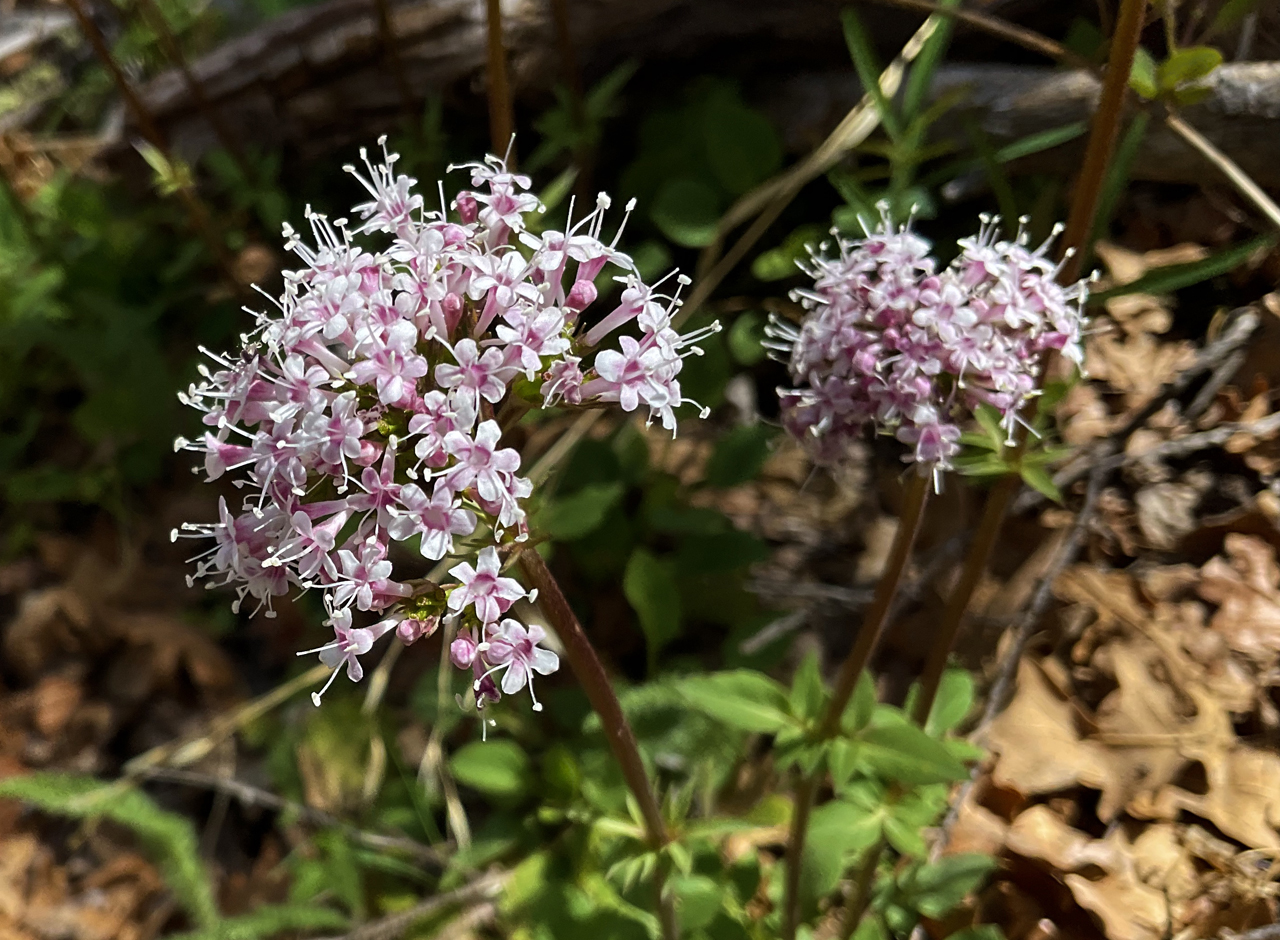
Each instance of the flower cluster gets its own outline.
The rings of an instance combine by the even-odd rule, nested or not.
[[[1019,410],[1036,392],[1045,352],[1053,349],[1078,365],[1082,362],[1081,333],[1087,281],[1064,288],[1057,283],[1058,266],[1046,257],[1050,241],[1031,251],[1023,228],[1013,240],[1001,240],[998,220],[983,216],[979,234],[959,241],[960,253],[949,266],[938,272],[928,242],[905,227],[896,228],[883,205],[881,223],[858,240],[838,239],[838,255],[830,258],[813,251],[804,271],[815,283],[791,295],[809,312],[799,327],[775,318],[768,329],[770,348],[787,356],[795,388],[780,389],[785,427],[823,464],[838,461],[868,422],[912,448],[905,460],[918,462],[926,473],[946,469],[959,450],[960,422],[980,404],[996,408],[1009,435],[1020,420]]]
[[[459,632],[450,657],[459,667],[473,669],[478,703],[517,691],[558,666],[556,655],[537,646],[544,633],[507,616],[526,591],[500,572],[502,556],[528,535],[523,502],[532,490],[516,450],[502,446],[504,427],[533,405],[616,403],[675,430],[674,410],[685,402],[677,376],[702,334],[680,336],[670,323],[679,301],[644,283],[630,258],[600,236],[608,198],[601,193],[592,212],[559,231],[532,231],[531,219],[544,211],[525,177],[513,174],[495,156],[468,166],[472,182],[447,209],[427,210],[410,177],[397,174],[383,143],[383,162],[374,165],[362,150],[367,176],[348,166],[371,198],[354,209],[359,225],[307,212],[315,244],[307,245],[286,225],[287,244],[304,266],[285,275],[285,292],[232,357],[215,356],[181,400],[201,411],[207,430],[200,441],[178,440],[177,447],[200,452],[209,481],[235,470],[245,498],[236,510],[221,502],[218,522],[186,526],[173,534],[212,538],[213,546],[192,561],[209,586],[230,585],[270,616],[272,600],[292,589],[322,589],[335,640],[316,650],[325,664],[357,681],[363,676],[359,657],[390,631],[406,644],[434,631],[445,616],[455,618]],[[405,542],[430,561],[456,560],[441,583],[397,579],[390,555],[392,542]],[[591,307],[609,271],[622,286],[617,304],[596,314]],[[613,348],[597,348],[623,326],[635,328]],[[372,612],[373,626],[355,626],[353,612]]]

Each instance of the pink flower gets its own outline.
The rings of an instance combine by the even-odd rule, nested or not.
[[[468,394],[476,409],[480,398],[490,402],[498,402],[505,395],[507,381],[515,374],[515,370],[506,364],[502,352],[495,348],[490,348],[481,355],[474,340],[467,338],[458,342],[452,351],[457,364],[442,363],[436,366],[435,373],[436,381],[441,388],[458,389]]]
[[[453,492],[460,492],[474,485],[481,500],[498,503],[512,486],[512,478],[520,463],[519,453],[513,449],[499,449],[497,445],[502,433],[496,421],[481,423],[473,438],[459,431],[451,432],[445,438],[445,449],[457,462],[443,477],[444,484]]]
[[[535,624],[527,628],[512,619],[505,619],[492,629],[484,652],[485,658],[494,665],[488,672],[502,671],[501,691],[506,694],[513,694],[528,685],[535,711],[541,711],[542,707],[533,692],[533,673],[547,675],[558,670],[559,660],[556,654],[537,645],[547,636],[543,628]]]
[[[476,528],[476,518],[474,513],[464,508],[454,499],[453,491],[438,482],[429,498],[417,484],[406,484],[400,490],[399,501],[403,509],[391,509],[392,519],[389,529],[391,536],[398,540],[404,540],[416,534],[421,535],[420,552],[427,559],[438,560],[453,552],[453,536],[458,535],[470,535]]]
[[[451,592],[447,602],[450,610],[460,612],[470,605],[474,607],[477,618],[484,624],[494,623],[517,600],[527,595],[517,580],[500,576],[500,562],[497,549],[489,545],[478,554],[476,568],[464,562],[451,569],[450,573],[459,583]]]

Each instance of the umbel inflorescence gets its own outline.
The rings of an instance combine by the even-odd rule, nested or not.
[[[772,350],[785,355],[795,388],[780,389],[784,424],[820,464],[840,461],[868,423],[911,447],[905,459],[934,474],[949,467],[959,449],[960,423],[981,404],[995,408],[1009,436],[1021,419],[1020,410],[1036,393],[1046,351],[1054,350],[1079,367],[1083,358],[1081,335],[1087,281],[1064,288],[1056,281],[1060,266],[1046,257],[1051,240],[1031,251],[1023,227],[1012,241],[1000,239],[999,219],[984,217],[978,235],[959,240],[960,254],[939,272],[928,242],[905,227],[896,227],[882,205],[880,224],[855,241],[837,237],[838,254],[833,257],[814,250],[802,268],[814,284],[792,294],[808,313],[800,326],[774,318],[767,330]]]
[[[238,355],[218,357],[181,399],[202,411],[207,430],[200,441],[177,440],[177,447],[201,452],[209,481],[235,471],[243,499],[235,509],[220,501],[218,522],[185,525],[173,534],[212,538],[214,545],[196,558],[195,577],[236,588],[236,608],[246,599],[271,617],[272,599],[292,590],[321,589],[335,639],[316,651],[325,664],[358,682],[363,672],[359,657],[390,631],[407,644],[435,631],[444,617],[457,617],[458,635],[449,652],[456,666],[473,670],[477,702],[495,701],[559,667],[556,655],[538,645],[546,634],[509,616],[515,603],[531,594],[501,571],[504,554],[528,537],[524,502],[532,490],[516,450],[502,446],[503,429],[532,406],[615,404],[674,429],[682,362],[702,334],[679,335],[670,327],[679,296],[663,296],[641,279],[631,259],[600,235],[609,200],[601,193],[592,212],[557,231],[531,232],[530,218],[544,211],[525,177],[512,174],[496,156],[468,166],[472,187],[438,210],[429,210],[383,146],[384,162],[374,165],[362,151],[367,177],[350,167],[371,198],[354,209],[359,225],[308,212],[314,247],[286,227],[287,245],[305,265],[285,274],[286,289],[273,310],[259,314]],[[393,542],[407,543],[429,560],[455,560],[442,582],[398,579],[390,554]],[[609,310],[593,311],[599,284],[611,274],[621,285],[620,298]],[[599,347],[623,326],[617,349]]]

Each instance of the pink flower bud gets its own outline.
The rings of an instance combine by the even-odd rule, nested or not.
[[[408,619],[401,621],[397,627],[397,636],[406,646],[411,645],[419,639],[430,636],[438,629],[439,621],[439,616],[431,616],[425,619]]]
[[[565,304],[566,308],[574,312],[580,312],[596,300],[598,293],[594,283],[588,280],[577,280],[569,292]]]
[[[460,217],[464,223],[469,224],[475,222],[478,217],[478,204],[475,195],[469,191],[464,191],[458,194],[455,205]]]
[[[455,666],[461,669],[470,667],[476,658],[479,645],[469,629],[459,634],[450,646],[450,659]]]

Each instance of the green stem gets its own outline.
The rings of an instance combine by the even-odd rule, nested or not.
[[[931,476],[917,474],[910,477],[904,489],[904,504],[889,556],[859,633],[837,676],[835,690],[818,731],[819,740],[827,740],[839,733],[842,716],[887,624],[889,613],[906,569],[914,542],[919,531],[928,497]],[[820,772],[803,779],[797,787],[787,847],[782,936],[786,940],[794,940],[799,921],[799,886],[804,845],[813,802],[820,780]]]
[[[640,809],[651,848],[658,852],[671,841],[659,804],[645,768],[635,737],[602,664],[554,576],[536,550],[524,550],[519,555],[519,563],[528,583],[538,591],[538,603],[562,642],[566,660],[583,688],[592,707],[600,717],[609,746]],[[667,866],[659,864],[656,870],[656,888],[664,937],[675,940],[678,930],[669,893],[664,890]]]

